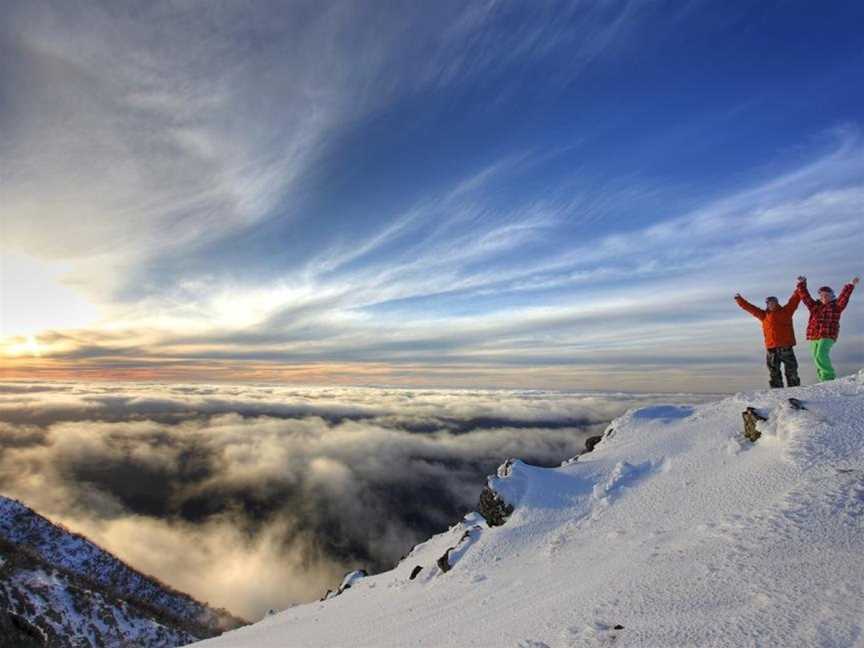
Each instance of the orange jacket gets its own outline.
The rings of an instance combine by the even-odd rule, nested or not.
[[[741,297],[737,297],[736,301],[740,307],[762,321],[766,350],[781,347],[791,347],[796,345],[793,323],[793,315],[800,302],[800,297],[796,291],[784,306],[774,311],[769,311],[758,308]]]

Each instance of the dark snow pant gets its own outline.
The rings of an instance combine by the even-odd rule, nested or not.
[[[800,379],[798,375],[798,365],[793,347],[779,347],[767,350],[767,356],[766,360],[770,375],[770,387],[775,388],[784,388],[783,377],[781,373],[781,363],[785,371],[787,386],[792,387],[800,385]]]

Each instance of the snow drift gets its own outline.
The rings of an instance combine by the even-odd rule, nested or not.
[[[501,503],[503,525],[491,526],[476,512],[411,551],[393,570],[366,578],[352,577],[351,587],[322,602],[291,608],[252,625],[197,644],[206,648],[300,646],[502,646],[546,648],[611,645],[626,646],[864,646],[864,370],[860,375],[814,386],[738,395],[710,404],[654,406],[631,411],[613,421],[594,450],[551,470],[509,460],[487,484]],[[749,406],[767,420],[757,422],[761,437],[753,444],[743,436],[742,412]],[[789,397],[800,399],[803,409],[790,405]]]

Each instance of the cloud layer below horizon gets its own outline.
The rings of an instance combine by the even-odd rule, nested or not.
[[[693,396],[507,391],[404,390],[349,388],[291,388],[268,385],[157,385],[0,382],[0,494],[20,499],[40,513],[86,535],[135,566],[196,597],[253,618],[269,609],[312,600],[337,584],[346,570],[362,567],[378,572],[391,566],[415,544],[444,529],[475,506],[485,477],[509,456],[542,465],[555,465],[580,451],[587,435],[602,430],[611,418],[630,407],[655,402],[693,402]]]

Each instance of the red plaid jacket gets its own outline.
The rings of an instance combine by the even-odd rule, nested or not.
[[[846,307],[854,287],[851,283],[844,286],[839,296],[834,300],[826,304],[812,298],[804,282],[798,284],[797,290],[803,302],[810,312],[810,316],[807,328],[806,336],[808,340],[827,338],[837,341],[839,333],[839,323],[842,312]]]

